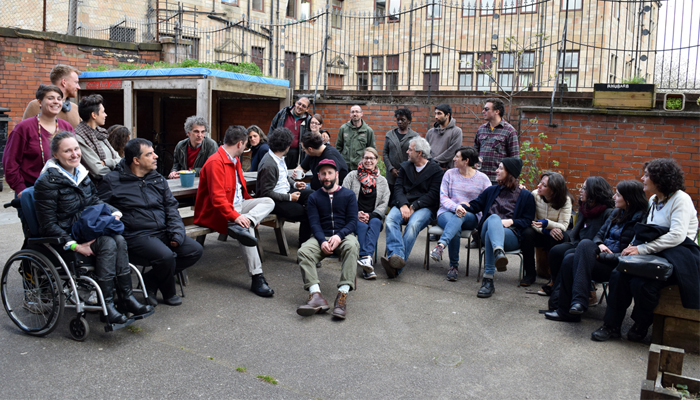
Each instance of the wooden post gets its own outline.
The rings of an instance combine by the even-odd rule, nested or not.
[[[137,137],[136,131],[134,109],[134,104],[133,87],[131,81],[123,81],[122,84],[123,95],[124,117],[124,126],[131,130],[132,134],[132,138]]]
[[[196,102],[197,106],[196,111],[197,116],[204,117],[211,125],[211,91],[209,79],[197,79],[197,93]]]

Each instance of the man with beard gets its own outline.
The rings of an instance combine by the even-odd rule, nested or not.
[[[452,116],[452,110],[450,105],[446,104],[441,104],[435,107],[435,120],[434,127],[428,131],[425,137],[431,148],[431,158],[438,163],[443,170],[449,169],[454,167],[453,159],[457,149],[461,147],[463,138],[463,134],[461,129],[455,125],[456,121]]]
[[[285,161],[288,169],[295,169],[304,157],[301,145],[305,134],[310,131],[310,123],[312,116],[307,112],[311,101],[306,97],[300,97],[294,105],[282,108],[275,116],[272,121],[268,132],[268,136],[272,134],[273,130],[282,127],[289,129],[293,135],[293,140],[290,149],[285,158]]]
[[[298,252],[298,258],[305,289],[309,291],[309,298],[307,303],[297,308],[297,313],[302,316],[308,316],[328,311],[330,307],[321,294],[316,264],[326,257],[335,254],[340,256],[341,264],[341,277],[338,283],[338,292],[334,305],[333,316],[338,319],[346,319],[346,301],[348,292],[355,288],[357,264],[356,264],[359,253],[359,244],[354,233],[357,225],[358,205],[354,192],[337,184],[338,169],[334,160],[324,159],[318,163],[318,177],[323,187],[310,195],[307,204],[307,212],[313,236],[302,245]]]
[[[52,84],[58,86],[61,90],[63,94],[63,102],[61,111],[56,118],[62,119],[71,124],[74,129],[81,121],[78,111],[78,106],[74,103],[70,101],[70,97],[76,100],[79,88],[79,79],[80,71],[71,66],[63,64],[57,64],[51,71],[49,77]],[[23,120],[38,115],[40,111],[40,102],[37,100],[31,100],[24,111]]]

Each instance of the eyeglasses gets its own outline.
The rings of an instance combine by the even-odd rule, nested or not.
[[[374,157],[363,157],[363,160],[370,161],[376,160],[378,158]]]
[[[304,109],[307,109],[308,107],[308,105],[305,105],[303,102],[299,101],[297,103],[296,101],[296,106],[298,106]]]
[[[484,106],[483,111],[490,111],[490,108],[489,107],[485,107]]]
[[[311,121],[310,124],[311,125],[323,125],[320,123],[315,121]]]
[[[586,188],[585,184],[578,184],[577,187],[578,190],[581,191],[585,191],[586,189]]]

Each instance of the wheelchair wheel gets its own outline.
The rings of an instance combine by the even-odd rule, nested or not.
[[[55,329],[64,309],[64,297],[62,293],[62,282],[50,261],[42,254],[37,251],[29,249],[24,249],[14,254],[5,264],[0,281],[0,294],[4,308],[11,319],[21,330],[30,335],[37,336],[43,336],[49,334]]]
[[[73,339],[77,341],[84,341],[89,334],[90,330],[88,322],[81,316],[79,315],[70,320],[69,324],[69,328],[70,334]]]

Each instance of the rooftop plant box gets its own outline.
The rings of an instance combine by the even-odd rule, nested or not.
[[[652,109],[655,107],[656,93],[656,86],[652,84],[603,83],[594,85],[593,108],[616,109]]]

